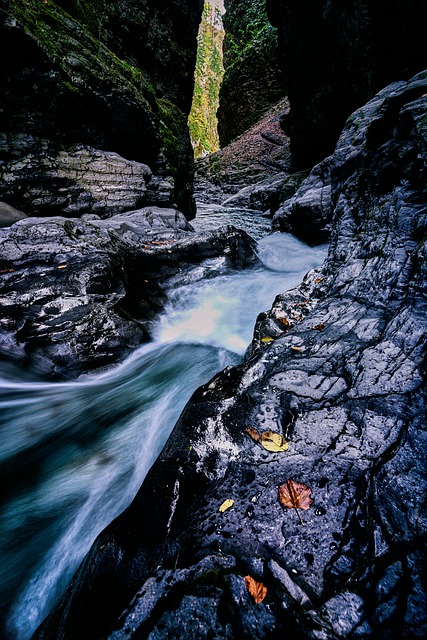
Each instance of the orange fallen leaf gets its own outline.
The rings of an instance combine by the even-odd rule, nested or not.
[[[290,324],[289,320],[285,317],[277,317],[279,318],[275,318],[284,325],[286,326],[290,326]]]
[[[255,442],[259,442],[260,438],[260,434],[258,430],[255,428],[250,426],[245,429],[245,430],[248,434]]]
[[[311,505],[313,501],[310,497],[312,490],[307,485],[288,479],[286,482],[278,486],[279,498],[280,504],[285,508],[294,508],[296,511],[301,524],[304,524],[299,513],[298,509],[307,510]]]
[[[322,282],[324,278],[323,277],[319,277],[314,280],[314,281],[316,284]]]
[[[294,346],[291,345],[290,348],[295,351],[302,351],[302,347]]]
[[[254,600],[256,604],[262,603],[267,594],[267,589],[263,584],[256,581],[249,575],[245,577],[245,582],[247,589]]]

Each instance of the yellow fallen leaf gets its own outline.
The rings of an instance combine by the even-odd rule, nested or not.
[[[282,452],[288,450],[288,443],[281,434],[271,431],[266,431],[261,433],[261,439],[260,437],[261,445],[267,450],[273,452]]]
[[[271,337],[263,337],[262,339],[261,337],[261,342],[264,343],[269,343],[273,341],[274,339]]]
[[[226,499],[221,505],[219,508],[219,512],[223,513],[234,505],[234,500],[230,499]]]

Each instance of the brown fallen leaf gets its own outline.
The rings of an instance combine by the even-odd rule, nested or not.
[[[294,508],[296,511],[301,524],[304,524],[299,513],[298,509],[307,510],[311,505],[313,501],[310,497],[312,490],[307,485],[288,479],[286,482],[278,486],[279,498],[280,504],[285,508]]]
[[[245,430],[252,439],[255,442],[259,442],[260,438],[260,434],[258,430],[255,428],[250,426],[245,429]]]
[[[245,582],[247,589],[254,600],[256,604],[262,603],[267,594],[267,589],[263,584],[256,581],[249,575],[245,577]]]
[[[290,324],[289,320],[285,317],[277,317],[276,319],[284,325],[288,327],[290,326]]]
[[[325,324],[324,323],[320,323],[316,325],[311,327],[313,330],[317,330],[321,331],[325,328]]]
[[[291,345],[290,348],[295,351],[302,351],[302,347],[294,346]]]
[[[272,452],[285,452],[288,448],[288,442],[284,439],[282,435],[273,431],[265,431],[261,433],[261,444],[263,447],[265,449]]]
[[[219,512],[222,513],[229,509],[230,508],[234,505],[234,500],[230,499],[226,499],[221,505],[219,508]]]
[[[323,277],[319,277],[314,280],[314,281],[317,285],[317,283],[321,283],[322,282],[324,278]]]

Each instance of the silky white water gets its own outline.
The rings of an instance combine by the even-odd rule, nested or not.
[[[276,295],[297,285],[308,270],[324,261],[326,247],[309,247],[287,234],[270,234],[258,240],[258,251],[263,265],[243,272],[227,272],[221,259],[208,261],[171,288],[165,310],[153,329],[154,341],[138,349],[124,362],[107,373],[68,383],[46,383],[20,379],[9,371],[0,372],[0,457],[6,480],[0,515],[0,601],[5,637],[12,640],[27,640],[58,599],[79,563],[100,531],[129,504],[164,444],[186,403],[195,389],[227,365],[239,362],[251,339],[256,316],[270,307]],[[266,222],[258,216],[260,236],[265,232]]]

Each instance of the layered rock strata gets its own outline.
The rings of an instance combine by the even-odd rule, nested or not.
[[[226,369],[194,394],[131,506],[98,537],[57,608],[38,630],[33,638],[200,638],[268,638],[284,636],[308,639],[352,638],[424,638],[427,632],[426,593],[424,582],[426,519],[425,434],[426,272],[426,138],[427,76],[427,72],[411,80],[391,85],[351,117],[330,160],[330,206],[333,212],[330,254],[321,269],[308,275],[300,287],[277,298],[272,310],[259,318],[253,344],[240,367]],[[305,484],[313,502],[300,511],[295,496],[287,509],[279,500],[278,485],[293,486],[291,482]],[[270,452],[254,440],[254,432],[276,431],[289,442],[287,451]],[[260,584],[257,604],[246,587],[247,575]]]

